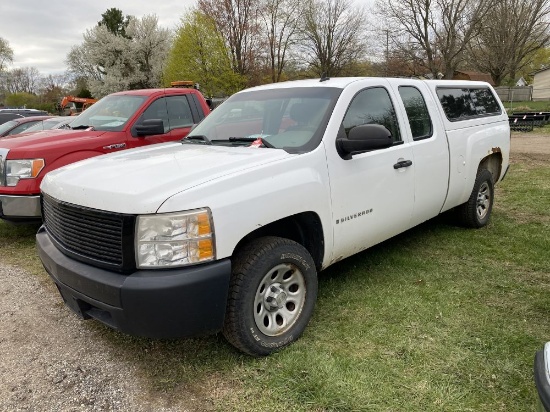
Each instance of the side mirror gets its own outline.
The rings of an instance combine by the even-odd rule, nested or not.
[[[386,148],[393,146],[393,141],[391,133],[388,129],[381,125],[375,124],[367,124],[354,127],[349,131],[349,136],[345,137],[341,137],[336,140],[337,149],[340,155],[346,160],[351,159],[352,155],[359,153]]]
[[[134,126],[136,137],[142,137],[152,135],[164,134],[164,124],[162,119],[150,119],[142,121],[143,122]]]

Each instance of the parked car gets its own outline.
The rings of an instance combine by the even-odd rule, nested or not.
[[[40,123],[45,120],[50,118],[53,116],[30,116],[28,117],[21,117],[14,119],[8,121],[0,125],[0,137],[3,137],[17,134],[26,132],[29,128],[35,125]]]
[[[45,116],[49,114],[44,111],[33,109],[0,109],[0,125],[10,120],[23,117],[36,116]]]
[[[34,132],[45,130],[50,130],[66,128],[69,124],[77,118],[74,116],[53,116],[55,117],[48,118],[36,123],[27,129],[26,128],[25,133],[29,133]]]
[[[195,89],[167,88],[155,89],[134,90],[114,93],[103,98],[75,118],[70,124],[70,129],[46,130],[17,137],[0,139],[0,218],[14,222],[41,222],[40,194],[40,184],[44,176],[50,171],[77,161],[104,154],[152,144],[179,140],[187,136],[193,126],[210,113],[210,109],[201,93]]]

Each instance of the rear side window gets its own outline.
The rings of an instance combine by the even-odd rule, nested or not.
[[[205,116],[204,112],[200,103],[196,95],[192,94],[188,95],[188,97],[190,97],[192,101],[192,103],[191,108],[198,120],[196,123],[200,122]]]
[[[394,142],[401,142],[398,122],[392,102],[387,90],[381,87],[375,87],[363,90],[356,95],[352,101],[344,118],[343,125],[346,133],[349,137],[349,131],[354,127],[366,124],[378,124],[387,128],[390,132]]]
[[[489,88],[448,88],[438,87],[437,94],[447,118],[451,121],[465,120],[476,117],[483,117],[501,114],[501,109],[496,99]]]
[[[399,92],[401,97],[406,111],[412,134],[413,140],[419,140],[431,137],[432,135],[432,122],[424,99],[421,93],[417,88],[410,86],[399,86]]]

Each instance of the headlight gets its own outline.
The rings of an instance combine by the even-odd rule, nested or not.
[[[214,234],[210,210],[206,209],[200,209],[194,211],[156,215],[138,216],[136,226],[136,259],[138,268],[159,268],[183,266],[215,259],[214,242]]]
[[[20,179],[31,178],[36,178],[45,165],[44,159],[27,159],[23,160],[6,160],[6,182],[7,186],[16,186]]]

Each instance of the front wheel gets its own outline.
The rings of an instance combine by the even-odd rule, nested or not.
[[[494,190],[493,177],[490,171],[486,169],[481,169],[477,174],[474,186],[471,195],[467,202],[458,207],[459,218],[465,227],[480,228],[486,226],[489,221],[492,209],[494,197]]]
[[[275,237],[264,237],[253,241],[239,251],[234,258],[224,329],[224,335],[229,342],[242,351],[253,356],[265,356],[290,344],[301,336],[312,314],[317,296],[317,274],[313,260],[307,250],[299,244],[287,239]]]

